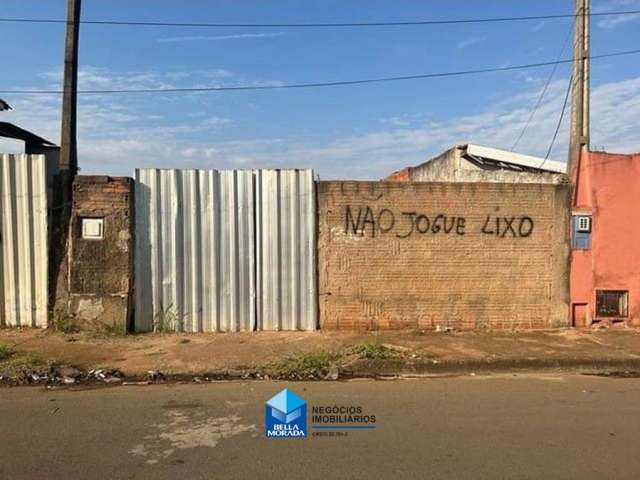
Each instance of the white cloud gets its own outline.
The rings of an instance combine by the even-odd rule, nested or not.
[[[592,11],[602,12],[623,11],[632,11],[640,9],[640,0],[608,0],[597,5],[597,9],[592,6]],[[623,24],[635,21],[640,19],[640,14],[628,14],[622,15],[603,16],[597,21],[597,25],[601,28],[606,29],[613,29]]]
[[[485,36],[477,36],[475,37],[470,37],[466,39],[460,40],[457,44],[458,49],[463,49],[476,44],[481,43],[485,41],[487,37]]]
[[[266,38],[278,37],[284,35],[284,32],[275,32],[271,33],[252,33],[211,36],[202,35],[190,36],[168,37],[163,37],[156,40],[160,43],[194,42],[195,41],[213,41],[234,40],[243,39]]]
[[[86,65],[79,70],[78,79],[78,90],[164,89],[169,89],[183,86],[188,82],[190,86],[198,85],[215,86],[222,86],[224,81],[228,81],[234,77],[233,73],[223,69],[203,69],[184,71],[160,71],[146,70],[142,71],[132,70],[119,71],[101,67]],[[47,88],[59,90],[62,84],[62,68],[41,73],[39,77],[45,81]]]
[[[426,117],[426,115],[422,113],[417,113],[415,114],[402,114],[386,118],[381,119],[380,122],[384,124],[388,124],[397,127],[407,127],[423,121]]]
[[[114,101],[112,96],[82,96],[79,108],[79,140],[80,160],[83,173],[98,173],[130,176],[134,167],[244,168],[249,167],[314,167],[323,178],[349,178],[370,179],[381,178],[402,167],[418,163],[457,143],[470,142],[509,149],[527,120],[540,91],[540,81],[522,82],[522,90],[487,103],[485,108],[451,118],[436,119],[428,112],[399,112],[370,127],[367,133],[355,135],[347,133],[322,141],[316,137],[254,137],[240,133],[233,141],[213,141],[207,132],[218,132],[233,125],[242,126],[239,119],[218,114],[209,107],[203,108],[202,97],[194,98],[192,114],[176,116],[158,108],[188,101],[184,96],[153,97],[153,108],[149,108],[149,97],[133,95]],[[592,93],[592,144],[613,151],[636,151],[640,149],[640,132],[636,127],[640,112],[640,77],[596,86]],[[10,101],[16,110],[2,113],[2,120],[12,121],[54,141],[59,140],[60,96],[35,95],[16,97]],[[523,153],[544,156],[552,136],[564,98],[566,83],[564,79],[551,82],[546,96],[517,150]],[[176,79],[154,73],[138,72],[134,75],[91,69],[82,75],[84,81],[110,88],[133,78],[137,86],[177,81],[194,82],[193,76]],[[552,158],[565,160],[570,113],[568,109]],[[211,80],[237,81],[237,75],[217,72]],[[197,77],[205,81],[206,75],[200,72]],[[47,81],[58,81],[54,75]]]
[[[544,20],[542,20],[533,25],[530,30],[533,32],[537,32],[543,29],[548,23],[548,21]]]

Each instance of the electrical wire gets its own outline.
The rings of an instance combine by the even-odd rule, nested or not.
[[[552,151],[560,129],[562,124],[568,102],[569,94],[570,94],[573,80],[573,74],[571,74],[569,80],[562,109],[560,115],[555,131],[548,149],[544,159],[538,168],[542,168],[550,156]]]
[[[511,147],[511,151],[514,151],[527,130],[530,124],[538,110],[545,96],[549,86],[554,76],[559,64],[555,63],[537,101],[528,118],[520,134]],[[560,61],[563,56],[572,34],[574,22],[573,21],[556,60]]]
[[[325,23],[209,23],[142,21],[94,20],[81,20],[80,24],[93,25],[133,26],[156,27],[230,28],[322,28],[367,27],[388,27],[461,24],[488,23],[519,21],[550,20],[568,18],[575,18],[577,14],[552,14],[531,16],[454,19],[432,20],[400,21]],[[47,19],[3,17],[0,22],[11,23],[67,24],[67,20],[59,19]],[[640,15],[640,10],[628,10],[626,11],[602,12],[590,13],[591,17],[634,15]]]
[[[565,59],[563,60],[501,67],[445,72],[363,79],[339,81],[266,85],[252,85],[204,87],[129,89],[99,90],[79,90],[77,94],[98,94],[159,93],[187,93],[231,91],[276,90],[313,88],[356,85],[376,83],[450,77],[528,69],[560,64],[574,63],[574,59]],[[0,94],[27,95],[61,95],[64,91],[58,90],[10,90],[2,89]],[[636,49],[592,56],[591,59],[597,59],[639,54],[640,49]]]

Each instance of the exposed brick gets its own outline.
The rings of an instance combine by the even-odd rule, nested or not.
[[[74,183],[73,209],[71,223],[71,264],[70,291],[73,298],[72,307],[79,318],[87,319],[99,311],[103,311],[98,321],[105,323],[122,323],[128,321],[133,269],[134,226],[131,212],[133,212],[133,179],[124,177],[90,176],[77,176]],[[82,239],[82,218],[104,218],[104,238],[100,240]],[[88,305],[92,308],[84,316],[80,310]],[[109,308],[102,307],[109,304]]]
[[[511,328],[544,328],[566,325],[568,308],[566,202],[567,189],[566,185],[366,182],[318,182],[319,217],[319,280],[321,327],[327,329],[375,329],[452,327],[458,329]],[[496,234],[496,218],[500,218],[499,233]]]

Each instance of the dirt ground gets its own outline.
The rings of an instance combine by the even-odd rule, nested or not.
[[[525,367],[574,365],[621,364],[640,365],[640,330],[563,330],[524,332],[441,332],[403,331],[367,332],[272,332],[185,334],[148,334],[117,336],[99,336],[88,333],[66,334],[49,330],[33,329],[0,329],[0,345],[20,354],[43,361],[71,365],[81,369],[114,368],[129,376],[141,375],[153,369],[170,374],[194,375],[204,373],[254,369],[262,365],[324,352],[338,356],[358,346],[376,346],[391,354],[385,369],[415,369],[419,364],[422,370],[445,369],[449,366]]]

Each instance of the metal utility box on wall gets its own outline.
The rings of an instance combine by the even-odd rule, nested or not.
[[[73,208],[71,222],[71,231],[69,273],[70,312],[81,326],[107,327],[119,329],[123,332],[128,329],[132,313],[131,300],[133,283],[134,207],[133,179],[126,177],[88,176],[76,176],[73,188]]]
[[[592,218],[590,214],[574,214],[572,218],[572,248],[576,250],[589,250],[591,246]]]

